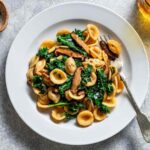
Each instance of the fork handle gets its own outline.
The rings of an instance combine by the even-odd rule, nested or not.
[[[142,113],[137,105],[133,96],[129,88],[125,79],[121,76],[122,81],[123,81],[129,96],[130,100],[131,103],[136,112],[137,116],[136,115],[138,123],[140,127],[140,129],[142,133],[143,137],[146,142],[150,143],[150,122],[145,114]]]

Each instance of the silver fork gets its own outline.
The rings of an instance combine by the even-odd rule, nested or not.
[[[117,59],[117,60],[114,64],[117,68],[121,78],[125,86],[128,93],[129,98],[130,102],[132,105],[136,113],[136,116],[140,129],[144,139],[147,143],[150,143],[150,122],[145,114],[140,111],[140,109],[137,104],[133,96],[127,83],[126,78],[122,70],[123,66],[123,61],[122,63],[121,59]],[[107,40],[111,37],[107,36],[103,35],[105,36],[101,36],[100,39],[106,42],[107,42]]]

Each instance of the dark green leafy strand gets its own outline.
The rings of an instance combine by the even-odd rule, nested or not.
[[[84,104],[80,102],[76,102],[75,101],[71,102],[68,106],[68,110],[71,112],[76,112],[80,109],[85,108],[85,104]]]
[[[82,66],[82,62],[81,59],[74,59],[76,66],[78,67]]]
[[[68,121],[72,119],[76,118],[77,115],[72,115],[67,112],[63,113],[65,114],[65,118],[67,122]]]
[[[108,95],[110,95],[113,91],[114,90],[112,84],[113,83],[108,83],[107,86],[106,90]]]
[[[102,112],[107,113],[110,111],[108,107],[102,104],[104,97],[105,92],[109,93],[110,95],[113,91],[113,88],[111,83],[109,83],[106,75],[105,74],[103,69],[98,69],[97,72],[97,82],[94,86],[90,87],[86,87],[86,89],[85,90],[88,98],[93,101],[95,105],[99,107],[99,108]]]
[[[72,83],[72,79],[73,77],[72,76],[68,76],[68,78],[66,82],[58,87],[59,91],[59,93],[62,95],[60,96],[64,96],[65,91],[71,88]]]
[[[92,65],[87,64],[89,65],[88,66],[82,70],[81,77],[82,79],[81,84],[84,85],[91,80],[90,76],[91,78],[91,74],[93,69]]]
[[[75,31],[75,35],[76,34],[83,40],[85,40],[85,36],[83,35],[83,31],[79,30],[80,29],[75,29],[74,33]]]
[[[53,58],[55,60],[53,60],[48,63],[47,62],[47,67],[49,72],[56,68],[58,68],[62,70],[65,70],[65,61],[66,61],[68,57],[67,56],[63,56],[62,59],[58,59],[57,57]]]
[[[69,35],[67,34],[68,35],[57,36],[57,41],[63,45],[67,46],[71,49],[84,55],[87,56],[86,50],[85,52],[82,48],[81,48],[77,46],[71,37],[69,33]]]
[[[42,81],[43,81],[42,77],[38,76],[33,76],[32,83],[33,83],[33,87],[39,89],[41,93],[42,94],[43,94],[47,91],[47,87],[46,86]]]
[[[48,104],[49,108],[57,106],[63,106],[61,107],[69,105],[69,102],[63,101],[61,101],[57,103]]]
[[[55,56],[54,53],[48,53],[48,49],[46,48],[42,48],[38,51],[37,56],[38,56],[42,58],[45,58],[48,63],[49,61],[49,60]]]

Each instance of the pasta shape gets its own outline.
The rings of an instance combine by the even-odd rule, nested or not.
[[[49,103],[49,99],[47,94],[42,94],[38,96],[38,101],[43,105],[47,105]]]
[[[26,73],[27,79],[29,84],[31,84],[31,80],[32,82],[34,68],[29,68],[27,74]]]
[[[70,91],[72,90],[68,90],[68,95],[70,98],[71,99],[78,100],[82,100],[85,96],[85,92],[83,91],[79,91],[81,92],[75,93],[75,94]]]
[[[77,123],[81,126],[85,127],[91,125],[93,123],[94,119],[93,114],[88,110],[84,110],[80,112],[77,117]]]
[[[35,66],[39,60],[39,56],[33,56],[30,61],[29,64],[30,69],[31,68]]]
[[[110,100],[114,98],[116,94],[117,90],[117,87],[113,84],[112,83],[113,91],[110,95],[107,96],[107,100]]]
[[[124,86],[123,82],[120,77],[119,75],[118,75],[114,77],[114,83],[116,87],[116,93],[118,94],[122,92],[124,88]]]
[[[40,49],[45,48],[49,49],[56,45],[56,42],[50,39],[46,39],[48,40],[43,41],[41,45],[40,44]]]
[[[95,107],[94,110],[93,114],[94,118],[96,121],[100,121],[104,120],[107,116],[107,114],[100,111],[101,110],[97,108],[99,107]]]
[[[59,69],[55,69],[50,72],[50,77],[51,81],[55,84],[59,84],[57,85],[62,84],[65,82],[66,82],[67,78],[67,76],[65,72]]]
[[[103,104],[111,108],[116,106],[117,102],[116,98],[114,96],[112,99],[108,99],[106,98],[103,102]]]
[[[92,24],[88,24],[85,29],[81,30],[79,29],[71,30],[66,28],[59,30],[56,34],[56,41],[49,39],[44,40],[39,46],[37,54],[31,58],[26,75],[28,84],[30,86],[37,97],[37,103],[36,101],[37,108],[42,109],[52,109],[48,112],[50,112],[51,119],[57,123],[71,119],[75,118],[78,125],[82,127],[87,127],[91,125],[95,121],[101,121],[105,119],[111,111],[117,104],[116,96],[123,91],[124,85],[121,79],[118,71],[116,65],[118,63],[112,63],[116,57],[117,59],[121,52],[121,44],[118,42],[112,39],[102,43],[99,38],[100,31],[96,25]],[[109,52],[108,54],[108,50],[104,48],[108,48]]]
[[[39,75],[42,75],[40,71],[42,71],[44,68],[46,64],[46,60],[44,59],[41,60],[36,63],[35,69],[35,73]]]
[[[57,122],[59,122],[65,119],[65,117],[64,112],[65,112],[63,108],[61,107],[57,107],[53,109],[51,115],[52,119]]]
[[[60,30],[56,33],[57,36],[61,35],[70,34],[72,31],[69,29],[65,28]]]
[[[109,48],[114,54],[119,55],[120,55],[121,51],[121,44],[117,41],[112,39],[107,41]]]
[[[97,40],[99,36],[99,32],[98,28],[94,25],[92,24],[88,24],[87,27],[88,32],[91,39],[96,40]]]
[[[98,47],[91,47],[90,49],[90,53],[89,51],[90,55],[94,58],[99,58],[97,59],[102,60],[102,52],[100,48]]]

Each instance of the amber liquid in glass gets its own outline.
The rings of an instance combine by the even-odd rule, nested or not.
[[[138,6],[139,10],[145,18],[146,19],[150,20],[150,0],[138,0]]]

